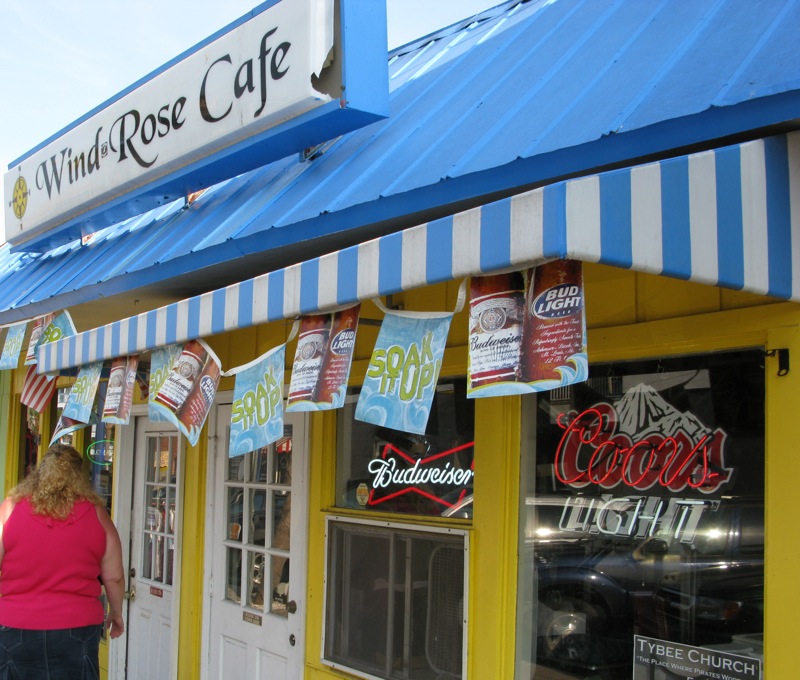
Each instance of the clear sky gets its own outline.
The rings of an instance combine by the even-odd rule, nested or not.
[[[0,174],[5,173],[10,163],[95,107],[261,3],[255,0],[0,0]],[[401,45],[497,4],[503,0],[386,0],[389,48]],[[4,241],[5,229],[2,225],[0,244]]]

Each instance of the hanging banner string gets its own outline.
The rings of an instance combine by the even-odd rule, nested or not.
[[[389,313],[401,316],[409,316],[417,318],[436,318],[441,317],[442,312],[419,312],[404,310],[395,310],[387,308],[381,298],[376,297],[371,299],[377,308],[385,314]],[[463,309],[466,301],[467,279],[463,279],[459,287],[457,297],[456,303],[453,314],[459,314]]]
[[[265,356],[273,352],[274,348],[244,365],[235,367],[222,373],[222,377],[231,377],[236,375],[236,374],[248,369],[262,361]],[[289,335],[282,345],[288,345],[297,335],[300,323],[300,318],[296,318],[293,322]]]

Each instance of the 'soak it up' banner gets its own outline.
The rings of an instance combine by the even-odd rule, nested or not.
[[[376,425],[418,434],[425,432],[441,366],[448,333],[453,313],[436,313],[388,312],[384,318],[356,407],[355,418]]]
[[[229,446],[229,457],[236,457],[259,449],[281,439],[284,435],[283,382],[286,344],[281,344],[250,363],[227,372],[225,375],[235,375],[235,385],[231,419]]]

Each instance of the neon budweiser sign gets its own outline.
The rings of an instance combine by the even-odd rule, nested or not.
[[[650,387],[640,383],[613,405],[603,401],[579,413],[572,411],[559,417],[558,424],[564,431],[555,456],[555,475],[560,482],[574,488],[580,488],[592,485],[607,489],[621,485],[641,491],[660,486],[673,492],[680,492],[688,487],[707,494],[715,492],[730,480],[733,470],[724,465],[724,449],[727,436],[721,429],[710,430],[691,414],[679,412]]]
[[[450,496],[455,489],[461,489],[455,502],[460,501],[468,492],[474,477],[474,462],[471,456],[469,468],[463,468],[456,465],[457,454],[474,446],[474,441],[426,457],[414,458],[388,442],[383,448],[381,456],[370,461],[367,469],[372,476],[368,505],[377,505],[406,494],[418,494],[446,507],[451,507],[453,503],[444,499],[445,495]]]

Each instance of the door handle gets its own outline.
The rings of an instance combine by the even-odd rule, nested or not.
[[[135,586],[131,586],[129,590],[125,591],[123,594],[124,599],[130,601],[128,602],[132,602],[135,600],[136,594]]]
[[[287,609],[288,613],[292,614],[296,613],[297,609],[297,607],[296,602],[292,600],[287,603]]]

